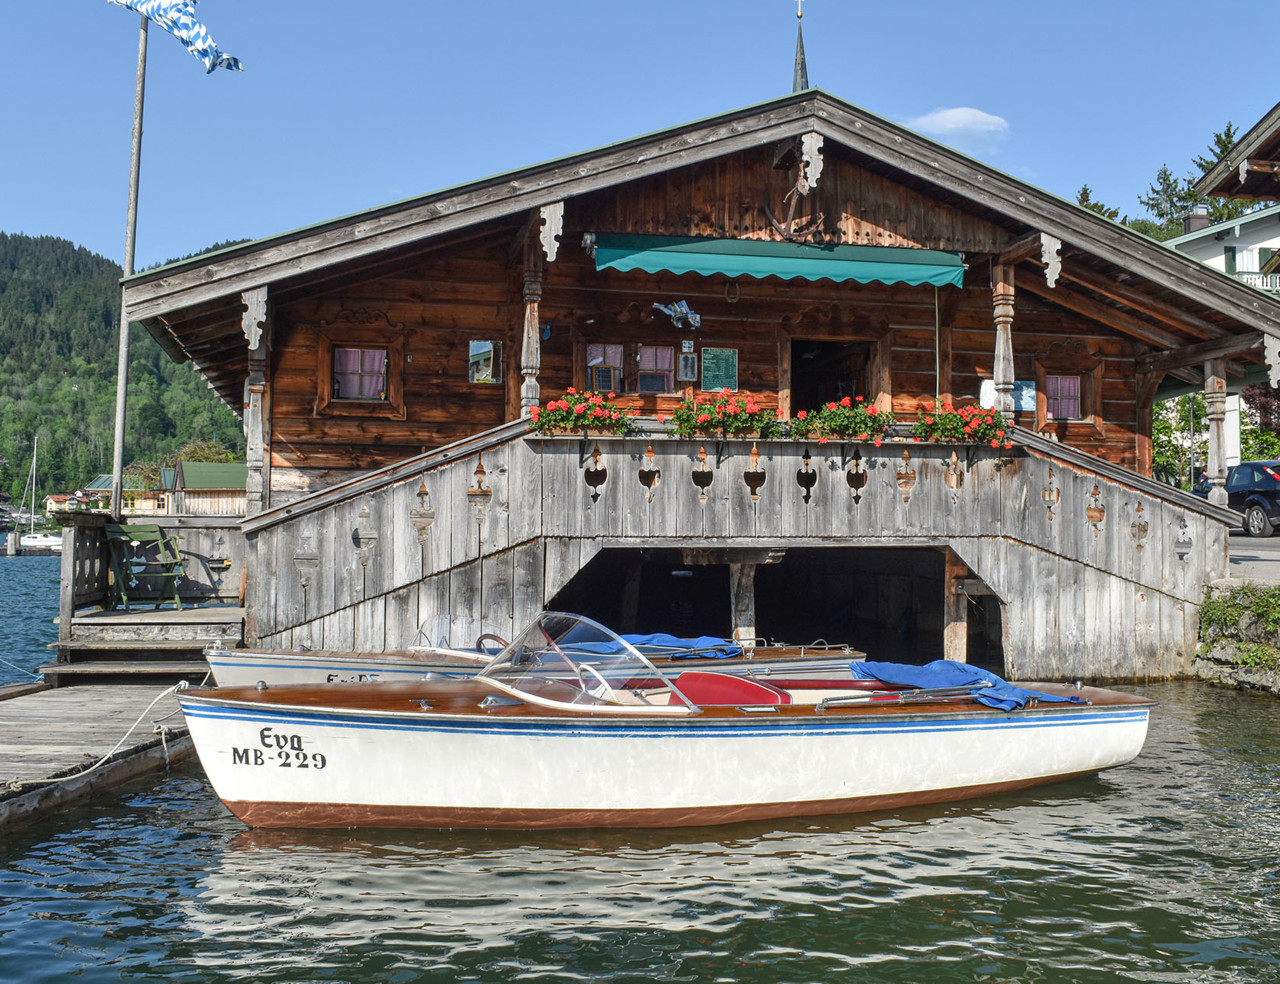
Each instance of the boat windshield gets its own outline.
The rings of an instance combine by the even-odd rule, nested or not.
[[[584,707],[655,709],[661,707],[685,714],[694,707],[669,684],[664,674],[636,649],[609,629],[583,616],[545,611],[478,674],[476,679],[515,696],[541,704],[566,704]]]

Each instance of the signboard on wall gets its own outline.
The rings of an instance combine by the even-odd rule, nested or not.
[[[705,347],[701,349],[702,359],[702,389],[706,391],[719,391],[727,387],[732,391],[738,391],[738,350],[727,348],[711,348]]]

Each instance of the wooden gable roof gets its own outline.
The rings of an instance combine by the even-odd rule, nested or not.
[[[1198,198],[1215,197],[1280,201],[1280,102],[1233,145],[1233,147],[1195,184],[1193,189]]]
[[[542,207],[562,201],[597,209],[603,194],[674,180],[701,167],[815,133],[824,139],[824,154],[957,216],[985,233],[988,254],[968,256],[972,277],[985,277],[986,262],[1020,263],[1036,272],[1020,278],[1017,286],[1156,349],[1150,369],[1175,370],[1199,360],[1248,352],[1256,362],[1262,333],[1280,338],[1280,302],[1128,229],[819,90],[808,90],[755,106],[231,248],[136,275],[124,283],[129,320],[143,322],[177,360],[192,359],[228,403],[238,408],[248,363],[241,327],[241,292],[268,285],[273,303],[406,270],[434,253],[478,246],[506,249]],[[1062,275],[1053,288],[1040,273],[1040,234],[1062,241]],[[895,218],[909,242],[910,214],[906,208]],[[718,235],[743,235],[727,219],[720,223]],[[850,236],[856,222],[838,222],[840,237]]]

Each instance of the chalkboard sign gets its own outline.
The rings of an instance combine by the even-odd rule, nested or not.
[[[719,391],[727,387],[732,391],[738,391],[738,349],[712,348],[705,347],[701,349],[702,361],[702,389],[706,391]]]

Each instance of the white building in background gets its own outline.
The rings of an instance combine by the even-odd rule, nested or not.
[[[1221,223],[1209,224],[1207,216],[1199,212],[1183,220],[1188,230],[1184,235],[1166,241],[1165,245],[1187,254],[1208,266],[1258,289],[1280,294],[1280,205],[1274,205]],[[1225,428],[1225,463],[1229,466],[1240,463],[1241,396],[1236,392],[1227,396]]]
[[[1194,214],[1185,220],[1188,230],[1185,234],[1167,241],[1167,245],[1189,255],[1210,267],[1234,277],[1250,286],[1273,293],[1280,293],[1280,203],[1227,221],[1209,225],[1204,214]]]

